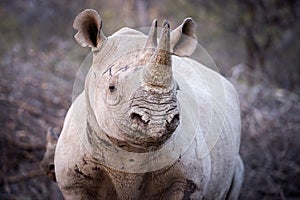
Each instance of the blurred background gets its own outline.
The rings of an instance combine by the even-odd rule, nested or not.
[[[226,1],[218,0],[154,0],[150,1],[144,0],[79,0],[75,1],[65,0],[14,0],[16,1],[0,0],[0,128],[0,199],[60,199],[56,184],[42,174],[39,165],[45,151],[47,127],[54,127],[60,132],[65,115],[72,100],[73,82],[80,64],[89,52],[88,48],[81,48],[73,38],[75,31],[72,27],[73,20],[77,14],[86,8],[98,10],[103,20],[103,32],[108,36],[124,26],[135,28],[149,26],[155,17],[161,21],[166,18],[171,22],[172,28],[176,27],[187,17],[192,17],[198,24],[197,35],[199,42],[208,52],[216,63],[221,73],[235,85],[239,93],[242,113],[242,131],[241,154],[245,164],[245,178],[240,199],[300,199],[300,62],[300,24],[299,20],[300,10],[300,0],[230,0]]]

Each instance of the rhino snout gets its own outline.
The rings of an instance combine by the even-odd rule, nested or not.
[[[160,137],[173,133],[179,124],[179,112],[166,114],[157,113],[157,115],[152,115],[142,112],[132,111],[130,114],[131,124],[132,122],[132,127],[139,127],[139,129],[145,130],[145,134],[151,137],[153,136],[158,137]]]

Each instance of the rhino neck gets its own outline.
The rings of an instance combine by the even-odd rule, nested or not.
[[[134,145],[129,142],[125,141],[122,141],[112,137],[109,137],[107,134],[107,136],[112,143],[121,149],[122,149],[129,152],[140,153],[146,153],[150,151],[154,151],[160,148],[160,146],[158,147],[154,147],[154,146],[150,148],[142,148],[144,147]]]

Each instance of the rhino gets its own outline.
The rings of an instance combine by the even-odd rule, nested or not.
[[[40,165],[41,169],[51,180],[56,181],[55,173],[54,158],[56,147],[57,142],[59,137],[59,133],[54,132],[54,128],[48,128],[46,136],[47,143],[46,147],[46,151]]]
[[[56,145],[54,160],[56,181],[66,200],[68,199],[237,199],[243,180],[243,163],[239,154],[241,126],[239,102],[237,92],[230,82],[219,74],[191,58],[197,48],[196,25],[192,18],[187,18],[175,29],[171,31],[169,22],[165,20],[160,28],[155,19],[147,35],[140,31],[129,28],[123,28],[108,37],[104,35],[101,17],[96,10],[87,9],[77,15],[72,26],[78,31],[74,37],[82,47],[90,47],[93,55],[92,65],[87,74],[83,91],[73,102],[67,113],[62,130]]]

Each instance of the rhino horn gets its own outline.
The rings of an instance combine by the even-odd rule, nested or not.
[[[170,26],[169,22],[165,20],[163,24],[163,26],[160,37],[158,46],[156,48],[147,65],[143,68],[143,72],[142,74],[144,82],[148,85],[153,87],[164,88],[169,88],[172,84],[172,68],[171,64],[170,41]],[[150,40],[149,37],[148,40]]]

